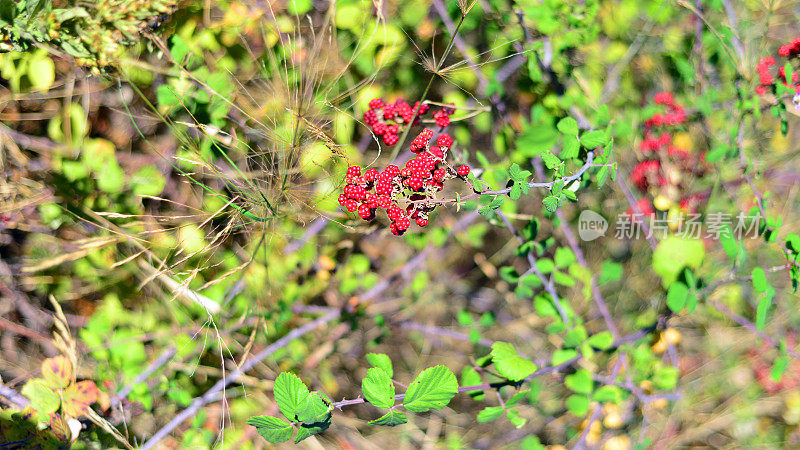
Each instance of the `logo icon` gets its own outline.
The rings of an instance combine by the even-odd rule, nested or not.
[[[578,223],[578,233],[580,238],[584,241],[591,241],[605,235],[608,228],[608,223],[606,219],[596,212],[589,210],[583,210],[579,216]]]

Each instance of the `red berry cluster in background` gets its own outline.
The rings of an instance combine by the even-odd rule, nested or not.
[[[408,161],[402,169],[395,165],[389,165],[381,171],[372,168],[362,172],[361,166],[352,166],[348,169],[342,194],[338,196],[339,203],[350,212],[357,212],[360,217],[366,221],[372,221],[376,216],[376,210],[385,209],[390,222],[390,231],[396,235],[401,235],[410,227],[412,219],[420,227],[427,226],[429,214],[436,208],[434,195],[443,189],[445,181],[458,177],[466,177],[471,170],[468,166],[462,165],[455,169],[446,164],[447,151],[453,146],[453,139],[447,134],[440,134],[432,144],[434,133],[429,129],[424,129],[411,143],[410,148],[416,155]]]
[[[654,96],[654,103],[665,106],[666,111],[655,113],[644,122],[645,129],[640,148],[645,159],[636,164],[630,175],[633,183],[641,192],[650,195],[639,200],[637,204],[639,210],[646,216],[653,214],[658,210],[666,211],[672,209],[676,206],[685,214],[696,212],[703,197],[697,194],[686,194],[686,189],[691,178],[700,177],[705,173],[707,166],[704,153],[694,154],[675,143],[673,136],[674,128],[685,123],[687,119],[685,109],[675,101],[674,96],[668,92],[660,92]],[[631,207],[627,213],[632,216],[635,212]],[[674,205],[679,198],[679,204]]]
[[[784,65],[778,65],[775,56],[767,56],[760,59],[756,67],[756,71],[759,76],[759,86],[755,87],[757,95],[765,95],[769,92],[774,94],[776,79],[781,81],[787,88],[793,89],[795,93],[800,94],[800,74],[793,70],[791,80],[787,80]],[[777,56],[791,60],[800,56],[800,36],[791,42],[780,47],[777,52]],[[777,73],[772,69],[777,65]]]
[[[364,121],[371,129],[374,134],[382,137],[384,143],[389,146],[395,145],[399,140],[399,136],[406,126],[417,124],[422,116],[429,112],[430,104],[417,102],[412,106],[404,100],[398,100],[394,103],[387,103],[379,98],[369,101],[369,109],[365,112],[363,117]],[[438,126],[443,128],[449,125],[451,116],[454,112],[453,108],[445,107],[433,113],[433,118]]]

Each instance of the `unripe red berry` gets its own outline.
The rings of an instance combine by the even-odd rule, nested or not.
[[[453,140],[448,134],[444,133],[438,137],[436,141],[436,145],[442,147],[451,147],[453,143]]]
[[[378,98],[377,98],[375,99],[374,99],[369,102],[369,106],[372,110],[381,108],[384,104],[382,99]]]
[[[387,132],[387,133],[383,135],[383,139],[385,144],[389,146],[395,145],[399,140],[399,136],[396,134],[391,134]]]
[[[373,217],[373,210],[369,208],[368,204],[363,204],[358,207],[358,214],[362,219],[367,220],[371,220]]]
[[[434,116],[435,122],[438,126],[443,128],[448,126],[450,123],[450,119],[449,115],[443,113],[443,111],[439,111],[434,114]]]
[[[383,108],[383,113],[384,119],[388,120],[394,118],[396,113],[394,105],[389,104],[385,104]]]
[[[467,165],[462,165],[457,168],[457,174],[462,177],[466,177],[470,172],[470,167]]]
[[[359,166],[350,166],[347,171],[347,176],[352,177],[357,177],[361,176],[361,167]]]
[[[420,217],[416,219],[416,224],[421,227],[425,227],[428,223],[428,220]]]

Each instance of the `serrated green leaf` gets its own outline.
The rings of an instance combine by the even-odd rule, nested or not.
[[[480,411],[477,416],[477,421],[480,423],[488,423],[493,421],[497,419],[503,412],[505,408],[498,406],[494,407],[487,407]]]
[[[394,404],[395,389],[390,377],[383,369],[373,367],[367,370],[367,375],[362,381],[362,390],[365,399],[378,408],[382,408],[386,409],[391,408]]]
[[[540,155],[542,160],[545,164],[548,169],[553,169],[557,167],[557,166],[561,164],[561,160],[557,156],[551,152],[545,152]]]
[[[594,130],[586,132],[581,135],[580,140],[581,145],[588,149],[593,149],[599,146],[606,144],[607,140],[606,133],[604,130]]]
[[[557,197],[550,195],[552,196],[548,196],[543,199],[543,205],[545,206],[546,210],[550,212],[555,212],[557,209],[559,204],[559,200]]]
[[[328,402],[322,396],[319,392],[311,392],[300,405],[297,415],[297,420],[305,424],[310,425],[328,421],[330,414],[330,407]]]
[[[578,122],[572,117],[566,117],[558,121],[557,128],[561,133],[572,136],[577,136],[579,132]]]
[[[414,412],[423,412],[433,409],[439,410],[448,404],[451,398],[457,394],[458,390],[458,383],[456,377],[450,369],[444,366],[436,366],[427,369],[420,373],[409,386],[406,392],[403,405],[408,410]]]
[[[275,444],[284,442],[292,438],[293,431],[293,427],[288,423],[276,417],[263,415],[249,418],[246,424],[256,427],[259,434],[260,435],[269,442]]]
[[[574,158],[578,157],[580,149],[580,143],[577,139],[570,137],[564,139],[559,157],[564,160],[574,159]]]
[[[377,419],[367,422],[371,425],[387,426],[392,427],[404,424],[408,422],[408,420],[405,414],[399,411],[392,410],[383,416]]]
[[[388,374],[390,378],[394,376],[393,367],[391,360],[386,354],[376,353],[369,353],[365,356],[367,361],[371,366],[382,369]]]
[[[495,342],[492,346],[491,355],[495,367],[500,374],[511,381],[519,381],[524,379],[535,371],[537,367],[533,362],[521,356],[516,350],[512,344],[503,342]]]
[[[309,395],[309,391],[306,385],[295,375],[289,372],[282,372],[275,381],[273,389],[276,402],[282,414],[290,421],[297,421],[297,415],[305,405],[306,400]]]

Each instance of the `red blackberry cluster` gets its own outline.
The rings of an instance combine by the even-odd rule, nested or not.
[[[685,123],[687,116],[683,107],[676,102],[672,94],[668,92],[662,92],[654,95],[654,102],[666,106],[668,110],[666,113],[656,113],[646,120],[644,135],[640,148],[646,159],[638,163],[631,172],[631,180],[641,192],[650,194],[657,199],[655,207],[662,210],[670,209],[674,206],[671,199],[677,199],[683,196],[679,203],[679,209],[685,213],[696,211],[701,199],[696,195],[683,195],[689,177],[703,176],[707,167],[704,153],[693,154],[680,146],[674,140],[671,127]],[[639,209],[647,215],[655,212],[650,198],[646,197],[639,201]]]
[[[759,76],[759,86],[755,87],[757,95],[765,95],[769,92],[774,94],[776,78],[772,68],[777,65],[776,57],[771,56],[767,56],[760,59],[756,67],[756,71]],[[800,94],[800,74],[794,70],[790,81],[786,79],[784,64],[780,64],[777,70],[777,79],[781,81],[785,87],[794,90],[796,94]],[[777,52],[778,56],[791,60],[800,56],[800,36],[787,44],[780,46]]]
[[[360,217],[368,222],[374,220],[376,209],[385,209],[390,222],[390,231],[396,235],[401,235],[410,227],[412,219],[420,228],[428,225],[428,216],[437,206],[433,195],[443,189],[445,181],[458,177],[466,177],[470,170],[468,166],[462,165],[455,170],[446,164],[447,151],[453,146],[453,139],[445,133],[438,136],[434,143],[430,143],[434,134],[431,129],[424,129],[412,142],[410,148],[416,155],[408,161],[402,169],[395,165],[389,165],[381,171],[370,169],[363,172],[361,166],[353,166],[348,169],[342,194],[339,197],[339,203],[350,212],[357,212]]]
[[[412,106],[404,100],[398,100],[394,103],[387,103],[379,98],[369,101],[369,109],[364,113],[363,120],[377,136],[381,136],[385,144],[389,146],[395,145],[399,140],[399,135],[407,125],[416,125],[419,121],[430,109],[430,104],[417,102]],[[446,127],[450,122],[450,115],[454,113],[454,108],[443,108],[432,114],[437,126]]]

